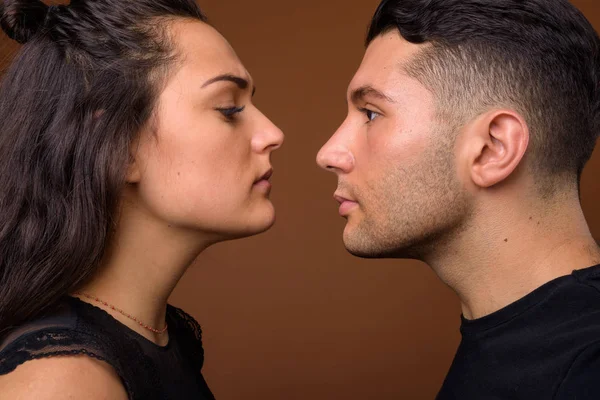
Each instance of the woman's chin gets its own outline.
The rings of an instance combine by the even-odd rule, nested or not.
[[[261,210],[262,212],[258,215],[254,216],[249,222],[247,231],[248,231],[247,236],[250,236],[262,233],[270,229],[274,224],[276,219],[274,208],[271,203],[269,208],[265,210]]]
[[[224,233],[224,240],[230,240],[253,236],[263,233],[270,229],[274,224],[276,219],[275,216],[275,212],[273,206],[271,206],[258,212],[257,210],[238,226]]]

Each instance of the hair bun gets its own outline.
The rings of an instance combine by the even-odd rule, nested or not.
[[[49,6],[38,0],[5,0],[0,6],[0,23],[3,30],[11,39],[23,44],[33,37],[44,24],[48,11]]]

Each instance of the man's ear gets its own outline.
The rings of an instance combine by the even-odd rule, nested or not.
[[[462,142],[464,147],[461,151],[465,156],[466,166],[470,180],[477,186],[483,188],[489,188],[507,179],[519,165],[525,154],[529,143],[529,129],[524,119],[517,113],[511,110],[493,110],[481,115],[465,126],[462,134],[463,138]]]

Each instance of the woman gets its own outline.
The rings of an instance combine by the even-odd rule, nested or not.
[[[73,0],[70,5],[48,7],[39,1],[4,1],[1,23],[8,36],[25,44],[4,77],[0,89],[0,342],[0,391],[2,398],[169,399],[212,399],[200,372],[203,360],[199,325],[183,311],[167,305],[167,299],[188,266],[207,247],[217,242],[252,235],[266,230],[274,223],[274,210],[269,198],[270,154],[282,144],[284,134],[252,105],[253,82],[226,40],[208,25],[194,0]]]

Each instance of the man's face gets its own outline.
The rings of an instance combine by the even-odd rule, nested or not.
[[[317,162],[321,167],[336,173],[338,177],[338,187],[334,197],[341,203],[339,213],[348,219],[343,235],[346,248],[354,255],[365,257],[420,257],[429,247],[461,225],[467,212],[467,197],[455,174],[454,132],[436,120],[434,95],[416,80],[406,74],[402,67],[418,53],[420,46],[405,41],[396,30],[378,37],[369,45],[361,65],[349,86],[347,97],[349,108],[347,118],[319,152]]]

